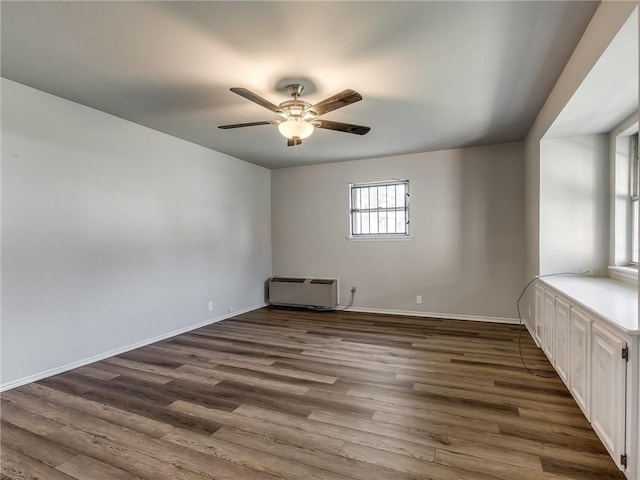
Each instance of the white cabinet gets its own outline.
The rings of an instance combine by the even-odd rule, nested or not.
[[[551,291],[545,290],[544,294],[543,303],[542,328],[542,349],[549,359],[553,364],[554,344],[554,325],[555,303],[555,296]]]
[[[638,462],[634,452],[640,452],[640,345],[640,333],[633,323],[616,322],[611,320],[614,315],[603,315],[598,309],[591,307],[591,296],[570,296],[546,282],[536,285],[535,302],[536,311],[534,331],[540,346],[569,390],[616,464],[625,474],[629,480],[640,480]],[[601,298],[613,298],[611,312],[626,311],[629,302],[637,316],[637,294],[627,296],[626,289],[604,281]],[[616,296],[622,290],[623,296]]]
[[[595,322],[592,326],[592,356],[591,421],[593,427],[615,462],[620,467],[620,459],[625,451],[626,377],[626,362],[622,357],[622,352],[626,345],[626,341]]]
[[[590,402],[591,394],[590,389],[591,381],[591,330],[592,318],[577,308],[571,308],[570,315],[569,344],[569,360],[568,383],[570,390],[579,406],[587,418],[590,418]]]
[[[535,304],[534,327],[533,331],[534,333],[534,339],[537,345],[541,346],[542,341],[543,321],[543,308],[544,290],[542,286],[536,284],[535,289]]]
[[[569,355],[568,343],[569,339],[569,330],[570,322],[569,320],[570,304],[565,301],[561,298],[555,298],[554,323],[554,330],[553,328],[554,340],[553,344],[554,352],[553,358],[554,360],[554,365],[558,374],[564,383],[568,385]]]

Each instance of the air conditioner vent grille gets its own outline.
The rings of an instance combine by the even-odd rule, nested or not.
[[[270,280],[270,282],[281,283],[304,283],[306,279],[304,278],[295,278],[279,277],[275,277]]]

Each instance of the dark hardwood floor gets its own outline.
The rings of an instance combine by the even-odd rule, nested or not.
[[[232,479],[263,480],[286,479],[384,480],[415,479],[454,480],[590,480],[623,479],[559,378],[535,378],[523,368],[518,352],[519,326],[343,312],[319,312],[264,308],[140,349],[3,393],[1,415],[2,479],[153,479]],[[526,363],[540,373],[552,374],[552,368],[525,331],[521,338]]]

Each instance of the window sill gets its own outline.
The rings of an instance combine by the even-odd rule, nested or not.
[[[381,242],[396,241],[408,241],[413,238],[410,236],[372,236],[368,237],[345,237],[348,242],[378,242],[383,241]]]
[[[637,285],[638,281],[638,269],[634,267],[628,266],[609,266],[608,269],[609,273],[609,277],[613,279]]]

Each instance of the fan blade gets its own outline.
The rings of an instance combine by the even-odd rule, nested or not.
[[[271,121],[261,121],[259,122],[244,123],[238,124],[223,125],[218,127],[218,128],[223,129],[229,129],[245,127],[264,125],[268,125],[272,123]]]
[[[325,120],[319,120],[313,124],[318,128],[333,130],[348,133],[360,135],[365,135],[370,131],[370,127],[365,126],[357,125]]]
[[[303,140],[296,138],[291,139],[287,138],[287,146],[292,146],[301,145]]]
[[[309,110],[315,112],[318,116],[346,106],[359,101],[363,98],[359,93],[351,89],[347,89],[312,106]]]
[[[275,113],[280,113],[281,109],[276,105],[263,98],[256,94],[244,88],[234,87],[229,90],[257,104],[262,106]]]

